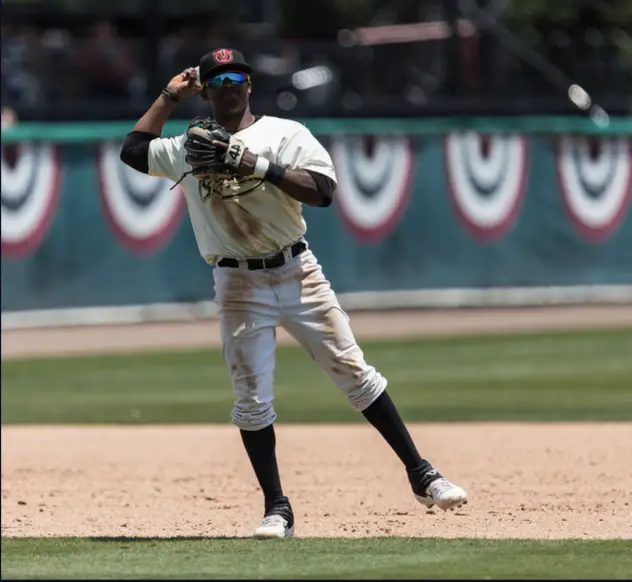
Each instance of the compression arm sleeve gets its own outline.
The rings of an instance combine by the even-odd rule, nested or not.
[[[160,137],[150,133],[134,131],[128,134],[122,146],[120,156],[121,161],[130,167],[140,172],[147,174],[149,173],[149,145],[152,140]]]

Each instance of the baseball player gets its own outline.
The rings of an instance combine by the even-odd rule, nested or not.
[[[241,438],[264,496],[264,517],[254,536],[260,538],[284,538],[294,535],[294,518],[289,499],[283,492],[275,450],[273,383],[277,327],[284,326],[358,410],[379,432],[404,464],[415,498],[425,506],[452,509],[468,502],[466,492],[443,477],[417,450],[386,388],[387,380],[366,361],[354,337],[348,320],[306,239],[302,205],[330,207],[336,188],[336,176],[330,155],[306,127],[292,120],[251,113],[248,100],[252,91],[251,68],[238,50],[221,48],[202,56],[198,67],[189,69],[174,77],[128,135],[121,149],[121,161],[138,171],[181,183],[200,254],[214,269],[215,298],[219,312],[223,356],[234,391],[233,423],[240,429]],[[194,118],[185,134],[172,138],[160,138],[163,126],[179,101],[198,93],[211,105],[213,119]]]

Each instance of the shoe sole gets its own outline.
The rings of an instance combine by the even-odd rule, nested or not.
[[[415,497],[417,501],[425,506],[429,509],[435,505],[444,511],[453,510],[456,508],[460,508],[468,503],[468,499],[463,497],[449,500],[439,501],[431,499],[427,497],[420,496],[415,494]]]
[[[281,532],[263,528],[260,528],[255,531],[252,537],[256,539],[266,540],[267,539],[283,539],[293,537],[294,533],[294,525],[292,527]]]

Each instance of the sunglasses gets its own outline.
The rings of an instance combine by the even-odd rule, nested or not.
[[[222,88],[225,80],[229,80],[233,84],[241,84],[249,80],[249,76],[243,73],[235,72],[228,72],[226,73],[221,73],[209,79],[206,83],[207,86],[215,89]]]

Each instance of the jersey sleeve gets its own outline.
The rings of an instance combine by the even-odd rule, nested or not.
[[[179,180],[184,170],[184,143],[185,135],[169,138],[160,138],[154,139],[149,143],[148,159],[149,175],[159,177],[165,177],[175,181]]]
[[[301,125],[299,129],[286,140],[283,141],[279,150],[277,157],[277,163],[292,169],[297,169],[310,170],[322,174],[337,183],[335,169],[330,155],[324,147],[306,127]]]

